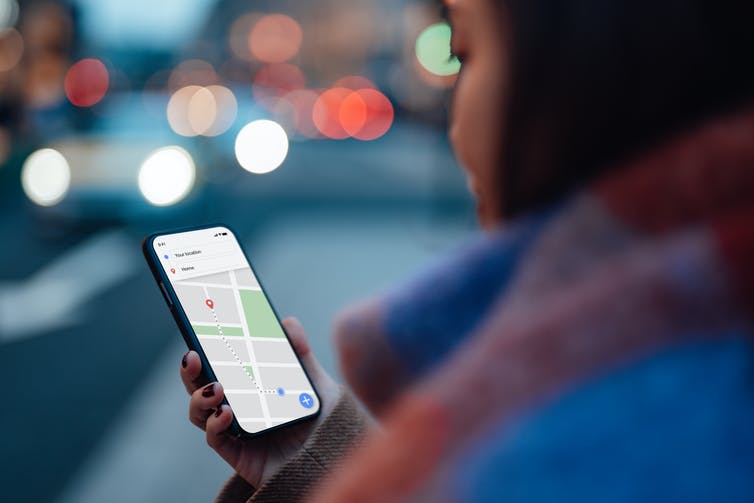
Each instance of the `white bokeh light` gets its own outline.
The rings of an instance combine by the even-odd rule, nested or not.
[[[168,146],[152,152],[145,160],[141,166],[138,176],[138,182],[139,188],[144,197],[152,204],[158,206],[166,206],[174,204],[183,199],[192,190],[196,176],[196,171],[194,162],[190,154],[182,148],[177,146]]]
[[[284,161],[287,155],[289,146],[288,136],[282,126],[276,122],[269,120],[256,120],[243,127],[237,135],[235,143],[235,152],[238,162],[247,171],[258,174],[268,173],[279,167]]]
[[[53,206],[62,200],[70,187],[71,177],[70,167],[64,156],[59,152],[50,148],[44,148],[31,154],[24,163],[21,173],[21,178],[23,190],[32,202],[42,206]]]

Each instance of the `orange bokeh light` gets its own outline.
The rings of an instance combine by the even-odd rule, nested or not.
[[[67,72],[64,81],[64,87],[66,95],[72,104],[81,107],[90,107],[102,100],[107,92],[109,85],[109,74],[104,64],[99,60],[92,58],[88,58],[79,61],[70,67]]]
[[[283,63],[294,57],[300,49],[303,37],[302,30],[298,22],[288,16],[281,14],[271,14],[263,17],[254,25],[249,36],[249,48],[252,55],[260,61],[267,63]]]

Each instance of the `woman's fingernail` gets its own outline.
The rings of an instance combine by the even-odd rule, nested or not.
[[[210,397],[214,396],[215,392],[214,387],[214,383],[210,383],[212,384],[207,385],[202,392],[202,396],[205,397]]]
[[[187,366],[187,358],[189,353],[187,352],[183,355],[181,363],[183,368],[186,368]]]
[[[214,417],[219,417],[222,413],[223,412],[223,408],[222,405],[218,407],[214,414],[216,416]]]

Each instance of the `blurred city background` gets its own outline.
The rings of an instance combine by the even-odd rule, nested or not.
[[[0,0],[0,376],[6,393],[0,417],[3,501],[209,501],[230,472],[187,419],[187,399],[177,372],[184,345],[140,254],[141,238],[157,230],[219,222],[235,228],[280,314],[301,318],[321,362],[337,375],[329,329],[334,314],[351,301],[383,290],[474,232],[474,210],[445,134],[449,94],[459,66],[448,52],[449,31],[436,2],[403,0],[72,0],[65,2]]]

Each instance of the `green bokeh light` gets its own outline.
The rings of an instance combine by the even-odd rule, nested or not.
[[[449,76],[458,72],[461,65],[457,58],[451,56],[450,50],[451,28],[447,23],[441,22],[432,25],[423,30],[416,41],[416,55],[419,62],[424,68],[435,75],[444,76]]]

